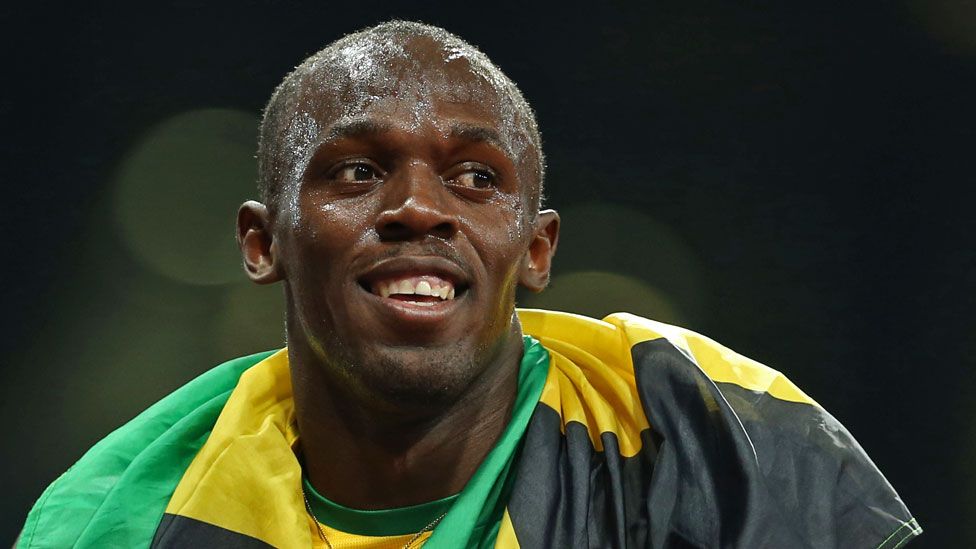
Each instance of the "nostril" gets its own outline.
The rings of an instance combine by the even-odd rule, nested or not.
[[[381,238],[385,240],[401,240],[409,237],[410,230],[405,224],[395,221],[391,221],[380,225],[378,229]]]
[[[436,225],[430,232],[433,234],[442,238],[448,239],[453,236],[456,231],[456,227],[453,223],[445,221]]]
[[[433,236],[444,239],[451,239],[458,231],[458,224],[452,219],[447,216],[440,214],[435,215],[428,212],[408,211],[382,217],[376,221],[376,229],[381,239],[389,241],[410,240],[427,236]]]

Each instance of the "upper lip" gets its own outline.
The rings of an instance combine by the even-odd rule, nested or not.
[[[456,263],[446,258],[438,256],[398,256],[380,260],[375,263],[357,280],[368,290],[372,283],[385,279],[402,276],[409,276],[432,275],[448,281],[459,290],[468,287],[470,279],[465,271]]]

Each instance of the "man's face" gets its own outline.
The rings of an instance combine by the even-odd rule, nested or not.
[[[438,48],[422,44],[411,60],[382,60],[384,73],[377,82],[329,79],[324,89],[308,81],[297,119],[314,128],[307,151],[295,166],[295,183],[283,191],[274,231],[279,263],[285,280],[289,313],[289,344],[303,343],[364,396],[379,396],[385,400],[453,398],[462,392],[490,362],[506,339],[511,339],[515,289],[534,237],[534,212],[528,212],[527,185],[533,184],[516,149],[519,141],[505,111],[504,99],[462,59],[449,62]]]

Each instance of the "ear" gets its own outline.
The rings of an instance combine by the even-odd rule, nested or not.
[[[534,233],[520,270],[519,277],[519,283],[524,287],[535,293],[541,292],[548,285],[553,257],[557,248],[560,218],[556,211],[550,209],[539,212],[535,224]]]
[[[278,249],[273,237],[271,215],[268,209],[264,204],[254,201],[247,201],[240,206],[237,218],[237,241],[242,254],[244,270],[251,281],[260,284],[269,284],[281,280],[280,268],[277,261]]]

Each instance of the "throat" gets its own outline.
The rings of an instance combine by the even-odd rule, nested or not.
[[[379,407],[372,392],[358,390],[343,376],[335,374],[341,370],[320,364],[292,362],[292,378],[300,443],[297,449],[306,476],[320,494],[336,503],[355,509],[375,510],[411,506],[452,496],[462,490],[503,434],[510,420],[518,387],[518,375],[522,352],[521,333],[516,333],[514,350],[506,345],[457,397],[439,402],[428,398],[426,403],[386,401]],[[372,384],[384,381],[368,378]],[[395,377],[395,369],[387,377]]]
[[[502,435],[510,419],[516,388],[515,384],[504,383],[487,393],[488,399],[475,405],[464,400],[436,418],[397,423],[375,423],[367,425],[359,421],[336,421],[334,416],[328,427],[321,422],[308,425],[307,419],[299,415],[299,428],[305,473],[321,494],[338,503],[355,509],[385,509],[415,505],[444,498],[460,492]]]
[[[375,510],[412,506],[449,497],[460,492],[503,432],[508,418],[499,416],[498,421],[486,422],[460,432],[449,432],[441,426],[422,434],[393,433],[384,440],[362,439],[341,447],[333,445],[324,453],[317,447],[316,436],[302,442],[302,453],[319,457],[313,461],[305,458],[303,466],[311,484],[323,495],[337,503],[354,509]]]

